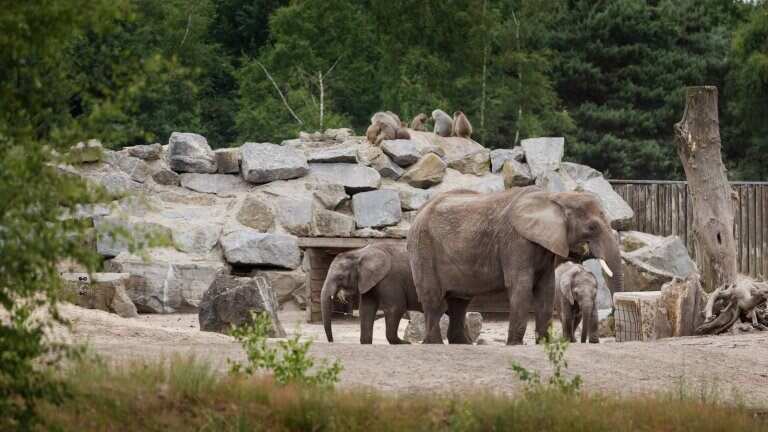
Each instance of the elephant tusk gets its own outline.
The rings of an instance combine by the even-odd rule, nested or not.
[[[599,262],[603,270],[607,275],[610,279],[611,278],[613,277],[613,273],[610,269],[606,262],[602,259],[598,259]]]

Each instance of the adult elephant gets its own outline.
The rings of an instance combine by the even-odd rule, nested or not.
[[[477,295],[506,290],[510,304],[509,326],[507,344],[522,344],[532,300],[534,306],[537,338],[545,337],[551,320],[554,292],[554,269],[571,254],[584,256],[584,244],[589,248],[589,255],[599,259],[609,279],[609,289],[613,292],[623,290],[623,276],[618,242],[597,198],[592,194],[580,192],[548,193],[535,185],[487,194],[480,194],[469,191],[454,191],[437,196],[418,213],[409,233],[407,247],[416,289],[424,310],[427,328],[424,343],[442,343],[438,321],[446,309],[449,316],[448,338],[450,343],[470,343],[463,330],[465,313],[471,298]]]

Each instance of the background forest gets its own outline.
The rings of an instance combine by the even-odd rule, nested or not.
[[[673,123],[682,117],[684,86],[706,84],[719,86],[723,143],[732,179],[765,180],[768,170],[768,8],[765,3],[722,0],[212,0],[130,0],[124,13],[106,30],[85,33],[68,46],[70,60],[67,87],[61,90],[62,114],[81,117],[109,147],[166,140],[172,131],[195,131],[207,137],[213,148],[240,144],[244,141],[275,142],[295,137],[300,130],[319,131],[321,88],[324,105],[323,127],[351,127],[362,135],[372,113],[384,109],[398,112],[404,120],[439,107],[449,112],[460,109],[467,113],[475,129],[475,139],[488,147],[507,148],[530,136],[565,135],[569,158],[604,171],[611,178],[668,179],[683,175],[671,141]]]

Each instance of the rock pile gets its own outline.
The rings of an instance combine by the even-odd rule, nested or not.
[[[72,169],[83,177],[104,187],[115,199],[110,205],[72,216],[93,219],[96,249],[107,259],[105,266],[110,271],[129,274],[124,290],[140,312],[167,313],[198,310],[206,292],[220,274],[259,275],[271,283],[279,309],[303,307],[305,279],[298,237],[376,237],[405,238],[416,212],[438,193],[462,188],[488,193],[509,187],[537,183],[550,190],[590,190],[599,193],[613,222],[620,227],[633,213],[598,172],[584,166],[562,162],[564,140],[553,138],[524,139],[521,147],[490,151],[470,139],[438,136],[429,132],[411,131],[411,139],[386,141],[375,147],[347,128],[312,134],[302,133],[300,137],[278,144],[248,142],[237,148],[212,150],[205,137],[192,133],[173,132],[167,145],[155,144],[130,147],[117,151],[103,150],[96,141],[73,148],[79,163]],[[151,246],[142,256],[131,253],[136,246]]]

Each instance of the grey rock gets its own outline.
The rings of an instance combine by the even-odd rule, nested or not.
[[[241,177],[229,174],[210,174],[186,173],[180,175],[180,180],[181,186],[196,192],[224,195],[228,195],[237,192],[247,192],[252,187],[241,178]]]
[[[346,193],[344,186],[337,184],[315,184],[306,186],[312,190],[314,196],[326,209],[331,210],[335,209],[340,203],[349,198],[350,197]]]
[[[405,170],[391,160],[387,155],[382,153],[370,162],[370,166],[378,171],[381,176],[385,178],[389,178],[395,180],[399,179],[405,171]]]
[[[624,229],[628,228],[634,216],[633,210],[613,188],[609,182],[603,177],[602,173],[587,166],[571,163],[562,163],[561,167],[561,171],[565,172],[577,185],[577,190],[581,190],[593,193],[600,199],[603,208],[614,229]]]
[[[535,184],[541,187],[546,191],[551,192],[563,192],[576,190],[578,184],[566,174],[560,170],[555,171],[547,171],[539,175],[536,179]]]
[[[214,173],[217,171],[216,158],[206,139],[200,135],[192,133],[185,133],[173,132],[169,139],[169,149],[168,162],[171,169],[177,172],[206,173]]]
[[[155,160],[160,158],[162,151],[162,147],[160,143],[153,143],[155,144],[143,145],[138,145],[124,148],[127,150],[129,155],[139,158],[143,160]]]
[[[502,174],[504,178],[505,187],[510,188],[510,187],[525,186],[532,184],[534,182],[528,166],[513,159],[509,159],[503,164]]]
[[[467,139],[454,137],[444,138],[440,141],[441,148],[445,151],[445,160],[449,167],[466,174],[472,174],[480,176],[488,173],[490,169],[490,150],[475,142]]]
[[[250,195],[245,197],[236,217],[237,221],[243,225],[261,232],[265,232],[269,231],[273,228],[275,220],[275,215],[272,208],[266,201],[264,197],[256,195]]]
[[[386,184],[382,189],[392,189],[398,192],[401,204],[403,210],[419,210],[430,200],[433,195],[432,191],[413,187],[403,183],[396,183]]]
[[[384,153],[391,158],[393,162],[402,167],[406,167],[415,163],[420,159],[421,155],[415,141],[400,139],[397,140],[386,140],[381,143],[381,147]]]
[[[132,247],[141,248],[149,246],[152,241],[158,239],[167,239],[171,238],[171,232],[167,227],[151,222],[132,222],[121,217],[112,215],[94,218],[94,225],[96,232],[96,243],[97,253],[106,257],[114,257],[123,252],[129,251]]]
[[[91,163],[100,161],[104,152],[104,149],[101,142],[95,139],[91,139],[86,142],[80,142],[70,148],[69,154],[70,158],[73,163]]]
[[[265,313],[270,317],[272,325],[269,333],[270,337],[283,337],[287,336],[277,316],[278,302],[273,290],[264,277],[239,277],[223,274],[217,276],[210,289],[206,291],[201,302],[198,316],[201,331],[228,333],[232,327],[252,323],[252,313]]]
[[[313,218],[314,204],[311,199],[295,199],[284,197],[275,197],[273,202],[277,219],[281,226],[290,233],[297,236],[307,236],[311,231],[311,226]]]
[[[313,217],[312,230],[312,235],[319,237],[349,237],[355,229],[355,219],[344,214],[333,211],[322,209],[316,209]]]
[[[126,286],[126,291],[140,313],[170,313],[190,311],[196,311],[204,293],[210,286],[218,272],[227,270],[223,262],[212,260],[190,260],[188,256],[177,252],[171,253],[152,250],[147,258],[123,253],[104,264],[109,271],[129,273],[130,277]]]
[[[406,239],[410,229],[410,223],[401,220],[398,224],[391,226],[384,227],[382,230],[388,238],[399,238]]]
[[[334,147],[309,150],[306,153],[308,162],[313,163],[358,163],[357,154],[357,149],[352,146],[336,146]]]
[[[67,296],[75,299],[74,303],[81,307],[100,310],[114,313],[124,318],[132,318],[138,316],[136,308],[126,292],[125,287],[130,275],[126,273],[95,273],[91,274],[85,273],[65,273],[60,275],[64,283],[63,288]]]
[[[681,239],[677,236],[661,237],[653,236],[652,241],[647,245],[629,252],[622,252],[624,280],[626,291],[659,291],[662,285],[670,281],[674,278],[684,279],[693,273],[698,271],[695,262],[689,257],[687,249]]]
[[[206,254],[211,251],[218,241],[222,230],[222,226],[218,224],[201,224],[183,225],[175,226],[172,230],[172,237],[174,245],[179,251],[195,254]]]
[[[409,311],[409,322],[405,330],[404,338],[411,342],[418,343],[424,340],[425,332],[425,321],[424,314],[420,312]],[[465,330],[467,335],[472,342],[477,342],[482,328],[482,315],[477,312],[470,312],[466,314],[465,323]],[[442,338],[447,341],[447,333],[449,322],[448,316],[444,314],[440,320],[440,326]]]
[[[232,264],[238,264],[272,266],[294,269],[300,265],[300,252],[296,236],[272,233],[261,233],[255,230],[247,228],[242,228],[225,232],[220,239],[220,243],[223,249],[226,260]]]
[[[151,174],[151,168],[145,161],[139,158],[130,156],[120,153],[116,153],[117,157],[113,159],[116,166],[125,173],[130,176],[132,180],[143,184]]]
[[[448,168],[442,182],[430,190],[433,196],[439,193],[460,189],[465,189],[475,191],[481,193],[486,193],[502,191],[505,189],[503,177],[499,174],[492,174],[490,173],[480,177],[468,174],[463,174],[455,170]]]
[[[417,163],[413,165],[401,176],[400,180],[412,186],[420,188],[428,188],[442,182],[446,172],[447,164],[438,156],[432,153],[429,153],[421,158]]]
[[[218,149],[214,151],[217,163],[217,172],[221,174],[236,174],[240,172],[240,164],[241,156],[240,147],[234,148],[226,148]]]
[[[491,165],[491,171],[494,173],[501,171],[505,162],[508,160],[514,160],[521,163],[525,162],[525,155],[521,146],[517,146],[511,149],[495,149],[490,151]]]
[[[380,186],[381,180],[380,174],[375,170],[371,168],[355,164],[335,163],[326,163],[318,164],[314,163],[309,165],[311,174],[316,181],[343,185],[349,194],[376,189]]]
[[[175,186],[180,186],[180,175],[177,173],[165,167],[161,167],[152,174],[152,177],[155,182],[162,185]]]
[[[521,141],[521,145],[525,153],[525,157],[533,177],[537,178],[544,173],[550,171],[555,171],[559,168],[564,152],[564,138],[560,137],[543,137],[537,138],[525,139]]]
[[[379,190],[356,194],[352,199],[352,205],[356,224],[358,228],[371,227],[379,227],[397,224],[401,218],[401,206],[398,192],[391,190]]]
[[[349,128],[329,128],[331,129],[326,129],[323,133],[325,137],[332,140],[341,142],[346,141],[350,139],[354,136],[354,131]]]
[[[366,141],[358,145],[357,152],[359,163],[368,166],[372,166],[372,161],[384,153],[383,152],[380,147],[375,146],[370,144]]]
[[[266,279],[276,296],[278,303],[281,304],[295,300],[295,295],[297,291],[304,291],[306,282],[306,274],[301,268],[293,270],[257,270],[249,274],[250,277],[262,277]]]
[[[298,151],[292,148],[269,143],[245,143],[241,149],[241,167],[243,178],[252,183],[265,183],[277,180],[291,179],[301,177],[307,174],[309,170],[305,156]]]
[[[384,238],[388,236],[382,231],[371,228],[364,228],[360,229],[354,230],[350,237],[365,238]]]
[[[141,184],[131,179],[127,174],[120,172],[110,173],[98,178],[98,181],[104,188],[107,194],[113,197],[120,197],[142,190]]]

